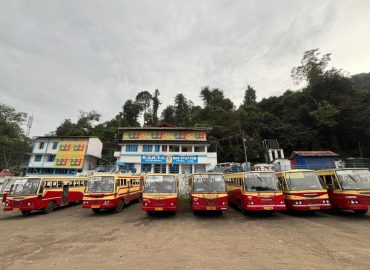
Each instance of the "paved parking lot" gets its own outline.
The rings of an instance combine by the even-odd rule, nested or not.
[[[126,207],[123,212],[117,214],[107,213],[96,215],[78,205],[66,207],[46,215],[36,213],[24,218],[21,214],[5,213],[0,208],[0,269],[170,269],[370,269],[370,214],[359,218],[350,212],[337,215],[322,213],[314,215],[293,215],[285,213],[278,213],[274,215],[260,215],[244,216],[235,209],[229,209],[223,216],[211,215],[193,215],[187,202],[183,202],[176,216],[164,215],[150,217],[141,211],[139,203],[133,204]]]

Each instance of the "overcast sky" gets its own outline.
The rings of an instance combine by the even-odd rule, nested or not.
[[[332,52],[332,65],[353,74],[370,71],[370,1],[321,1],[261,1],[231,0],[157,1],[152,0],[144,1],[75,1],[27,1],[5,0],[0,2],[0,102],[14,107],[18,110],[34,114],[34,122],[30,135],[42,135],[54,130],[66,118],[76,119],[79,110],[96,110],[103,115],[102,120],[108,120],[118,113],[126,99],[134,98],[138,91],[160,89],[163,106],[172,103],[176,93],[181,92],[197,104],[201,104],[199,97],[200,89],[205,86],[218,87],[238,105],[241,101],[247,84],[253,85],[259,98],[282,94],[287,89],[297,89],[290,76],[291,68],[299,64],[304,51],[319,47],[322,53]]]

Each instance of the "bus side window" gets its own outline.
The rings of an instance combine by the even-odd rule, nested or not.
[[[58,187],[57,186],[57,181],[52,181],[52,188]]]
[[[331,175],[327,175],[323,176],[320,176],[320,179],[324,180],[322,182],[327,185],[328,189],[332,190],[333,188],[333,180]]]
[[[127,184],[127,180],[125,178],[124,180],[124,186],[128,185]]]

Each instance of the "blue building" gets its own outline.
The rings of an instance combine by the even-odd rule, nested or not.
[[[314,170],[330,168],[336,168],[335,161],[339,156],[339,155],[331,151],[293,151],[293,152],[290,158],[291,164],[292,169],[309,169]]]

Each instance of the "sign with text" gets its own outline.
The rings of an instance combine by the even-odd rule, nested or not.
[[[123,140],[179,140],[184,141],[188,140],[193,141],[206,141],[206,131],[125,131],[123,135]]]
[[[182,155],[164,156],[166,155],[141,155],[141,163],[158,164],[198,164],[198,156]]]

